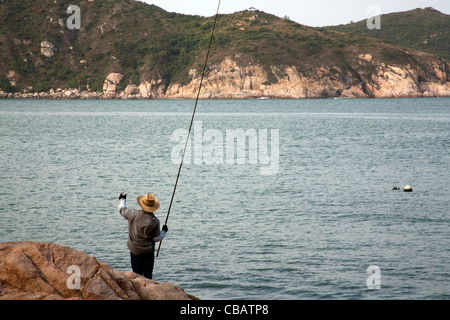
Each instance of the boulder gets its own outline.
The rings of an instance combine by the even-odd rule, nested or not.
[[[7,78],[12,86],[16,86],[16,84],[18,80],[18,76],[16,72],[12,70],[9,70],[7,74]]]
[[[162,79],[154,80],[154,79],[150,81],[145,81],[141,82],[138,88],[139,90],[140,95],[142,98],[151,99],[149,98],[155,99],[160,98],[164,96],[164,86],[163,81]]]
[[[45,57],[50,58],[54,55],[55,47],[55,45],[49,41],[45,40],[46,41],[41,42],[41,52]]]
[[[50,243],[36,242],[7,242],[0,244],[0,300],[197,300],[199,299],[186,293],[182,289],[169,283],[159,283],[131,272],[120,272],[99,261],[94,257],[68,247]]]
[[[129,95],[133,95],[140,94],[140,91],[137,85],[133,84],[129,84],[125,89],[125,94]]]
[[[104,94],[108,96],[115,96],[117,92],[117,88],[123,78],[123,75],[119,73],[110,73],[107,77],[104,82],[103,89]]]

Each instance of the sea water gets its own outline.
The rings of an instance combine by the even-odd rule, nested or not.
[[[154,280],[180,285],[186,292],[204,299],[450,299],[450,216],[450,98],[425,99],[242,100],[200,100],[195,118],[198,130],[192,130],[191,150],[185,155],[192,160],[183,165],[168,223],[169,230],[155,263]],[[156,216],[164,223],[179,168],[179,149],[184,137],[176,137],[176,133],[189,128],[194,100],[0,100],[0,241],[42,241],[66,245],[85,252],[121,271],[131,271],[127,244],[127,223],[117,211],[119,193],[127,193],[127,207],[138,208],[135,197],[152,192],[162,204]],[[226,139],[227,130],[239,130],[255,134],[259,142],[266,143],[268,155],[279,154],[272,164],[277,168],[270,174],[262,174],[261,169],[270,165],[256,158],[252,161],[248,136],[244,162],[226,161],[226,151],[231,142]],[[225,161],[207,162],[204,151],[213,145],[212,155]],[[195,154],[194,141],[200,141],[203,152]],[[411,185],[413,192],[403,192],[404,185]],[[214,140],[208,132],[216,133]]]

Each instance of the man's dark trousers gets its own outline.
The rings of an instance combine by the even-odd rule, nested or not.
[[[138,255],[134,255],[134,254],[130,252],[131,260],[131,264],[133,272],[137,274],[142,275],[148,279],[152,279],[152,275],[154,264],[154,251],[151,252],[146,254]]]

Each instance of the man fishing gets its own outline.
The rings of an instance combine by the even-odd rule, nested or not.
[[[144,276],[152,280],[152,275],[154,264],[154,256],[155,242],[162,241],[168,231],[167,225],[164,225],[160,232],[160,220],[153,214],[159,209],[160,205],[159,201],[155,199],[154,195],[151,192],[144,196],[137,197],[137,201],[142,210],[128,209],[126,206],[126,196],[121,193],[119,197],[119,203],[118,210],[121,215],[128,220],[129,235],[127,244],[130,251],[131,263],[133,272]]]

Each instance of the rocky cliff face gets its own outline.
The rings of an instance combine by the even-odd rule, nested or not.
[[[355,63],[346,70],[336,67],[320,67],[316,69],[314,75],[306,75],[298,71],[295,66],[273,66],[268,70],[259,65],[250,63],[245,66],[240,66],[232,57],[226,57],[222,62],[211,65],[203,81],[200,99],[211,99],[258,98],[266,97],[271,98],[291,98],[295,99],[312,98],[388,98],[411,97],[450,97],[450,67],[446,61],[437,59],[427,60],[428,64],[422,65],[417,64],[393,65],[378,61],[369,53],[358,55]],[[115,92],[109,89],[110,78],[115,74],[109,75],[105,82],[105,88],[104,92],[106,96],[126,99],[131,98],[190,99],[196,98],[201,79],[201,75],[197,69],[191,69],[189,73],[192,80],[187,84],[172,83],[165,91],[162,79],[158,79],[142,83],[138,86],[128,85],[124,92]],[[424,55],[430,58],[428,54],[418,52],[415,57],[419,59]],[[357,72],[362,69],[371,72]],[[269,79],[276,79],[276,81],[269,82]]]
[[[369,53],[358,56],[362,63],[369,62],[373,71],[369,76],[357,73],[355,69],[346,71],[342,70],[337,67],[328,68],[324,67],[317,68],[315,76],[307,76],[298,71],[295,66],[279,67],[273,66],[269,72],[257,65],[251,65],[240,67],[232,58],[227,58],[219,64],[212,66],[209,72],[205,77],[202,88],[201,98],[259,98],[263,97],[276,98],[328,98],[332,97],[351,98],[366,98],[371,97],[380,98],[413,97],[450,97],[449,67],[444,60],[440,63],[434,62],[429,68],[429,73],[410,65],[401,66],[389,65],[374,61]],[[192,80],[188,85],[171,84],[163,97],[168,98],[195,98],[200,82],[200,75],[195,70],[191,70]],[[269,76],[275,76],[277,81],[273,83],[268,83]]]
[[[427,64],[406,64],[400,65],[388,64],[377,60],[367,53],[358,55],[353,65],[349,65],[346,70],[336,66],[327,67],[323,66],[317,68],[314,72],[307,75],[297,70],[296,66],[271,66],[269,70],[258,64],[239,65],[237,61],[227,56],[222,62],[211,65],[204,78],[200,98],[206,99],[273,98],[301,99],[308,98],[388,98],[411,97],[450,97],[450,68],[447,61],[435,59],[427,59]],[[59,89],[48,93],[8,94],[0,91],[0,98],[74,98],[95,99],[99,98],[136,99],[195,99],[200,85],[201,75],[197,69],[190,69],[190,80],[188,84],[171,83],[166,87],[162,79],[154,79],[137,84],[128,84],[124,90],[120,91],[118,86],[125,80],[123,75],[119,73],[111,73],[105,79],[102,93],[83,91],[76,89]],[[422,55],[430,58],[428,54],[417,52],[415,57],[419,60]],[[362,69],[366,72],[357,71]]]
[[[0,243],[0,300],[115,300],[192,300],[197,298],[187,294],[180,288],[168,283],[159,283],[130,272],[120,272],[111,268],[107,265],[82,252],[74,250],[68,247],[47,243],[19,242]]]

